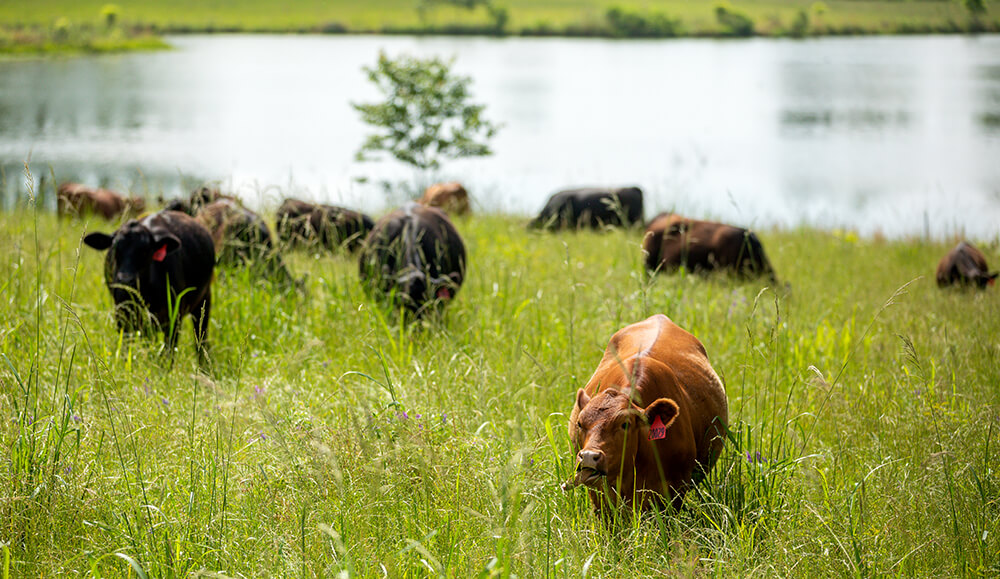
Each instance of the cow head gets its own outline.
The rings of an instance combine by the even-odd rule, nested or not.
[[[984,290],[987,286],[991,286],[996,283],[996,279],[1000,273],[1000,272],[996,272],[992,273],[983,273],[978,277],[977,282],[980,288]]]
[[[180,240],[168,230],[150,217],[141,221],[131,220],[123,225],[118,231],[111,235],[103,233],[91,233],[85,236],[83,240],[86,245],[98,250],[109,250],[106,262],[106,281],[114,294],[116,301],[120,301],[113,286],[124,286],[128,288],[137,288],[139,276],[155,262],[163,261],[165,257],[179,248],[181,244]]]
[[[644,409],[632,402],[626,394],[614,389],[607,389],[591,397],[581,388],[577,393],[576,402],[571,418],[570,435],[577,450],[575,483],[594,488],[601,488],[605,477],[615,485],[623,473],[630,473],[635,466],[636,455],[641,445],[649,438],[663,438],[666,430],[672,425],[678,414],[678,405],[670,398],[659,398]],[[651,425],[658,429],[651,437]]]

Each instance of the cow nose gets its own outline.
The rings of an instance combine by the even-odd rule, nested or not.
[[[604,458],[604,453],[599,451],[585,450],[581,450],[578,454],[577,459],[578,457],[579,466],[598,470],[602,470],[601,466]]]

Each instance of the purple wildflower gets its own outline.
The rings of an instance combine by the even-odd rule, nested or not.
[[[73,414],[71,417],[71,419],[75,422],[79,423],[82,422],[82,417],[77,414]]]

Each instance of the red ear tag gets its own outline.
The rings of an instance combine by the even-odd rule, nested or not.
[[[997,278],[992,278],[986,283],[990,286],[991,286],[995,285],[996,279]]]
[[[660,416],[656,416],[653,423],[650,427],[650,432],[648,438],[649,440],[653,440],[664,439],[666,436],[666,428],[661,419]]]
[[[159,262],[163,261],[167,253],[167,248],[166,244],[165,244],[155,251],[152,257],[153,261]]]
[[[443,287],[438,289],[436,293],[436,297],[443,300],[451,300],[451,293],[448,288]]]

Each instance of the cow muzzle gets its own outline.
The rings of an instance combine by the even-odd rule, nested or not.
[[[591,487],[599,486],[601,480],[608,475],[604,467],[605,456],[603,452],[583,449],[578,453],[577,458],[576,474],[574,481],[576,484]]]

